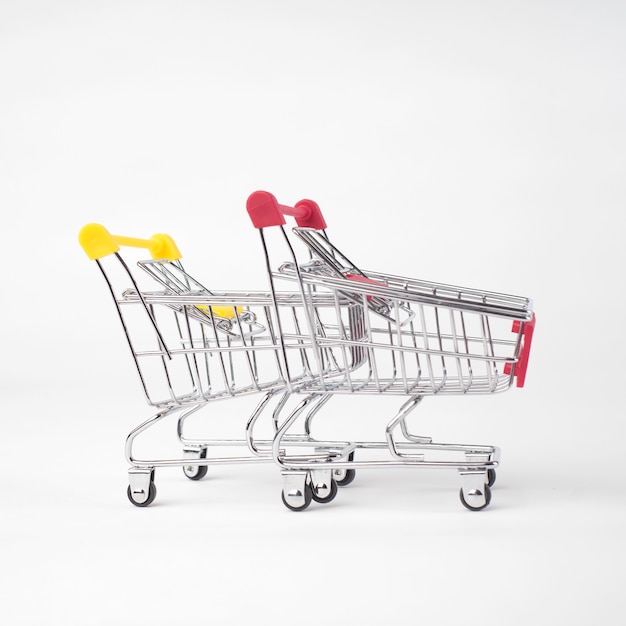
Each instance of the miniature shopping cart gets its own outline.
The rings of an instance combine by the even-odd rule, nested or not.
[[[203,478],[211,464],[274,462],[283,476],[282,502],[291,510],[305,510],[313,500],[324,503],[334,499],[340,486],[350,484],[359,468],[405,467],[454,468],[461,475],[461,501],[471,511],[488,506],[500,454],[496,446],[441,444],[410,432],[406,418],[425,396],[497,393],[524,383],[535,319],[530,299],[383,274],[358,268],[329,239],[322,214],[315,203],[304,199],[291,208],[280,204],[268,192],[255,192],[248,198],[247,210],[260,235],[270,290],[251,292],[215,292],[206,288],[183,269],[180,252],[169,236],[156,235],[146,241],[112,235],[102,226],[92,223],[81,230],[80,241],[89,257],[97,262],[110,288],[148,402],[158,412],[133,430],[127,438],[126,455],[130,464],[128,498],[138,506],[148,506],[156,497],[155,468],[180,465],[190,479]],[[314,419],[334,395],[402,396],[402,404],[377,441],[340,440],[313,437]],[[189,416],[217,401],[254,394],[261,397],[247,418],[241,437],[231,439],[187,437],[184,426]],[[177,418],[177,434],[184,453],[181,458],[137,459],[132,446],[137,436],[172,414]],[[136,264],[150,286],[144,288],[120,254],[120,246],[148,247],[152,258]],[[260,422],[270,423],[271,436],[257,437],[256,429]],[[281,245],[287,260],[275,266],[272,259]],[[288,233],[284,215],[295,217],[298,226]],[[116,269],[125,286],[118,290],[112,277]],[[216,454],[226,446],[238,453]]]

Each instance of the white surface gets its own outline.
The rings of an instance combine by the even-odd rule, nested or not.
[[[60,2],[4,2],[0,6],[0,202],[5,220],[1,382],[5,402],[0,428],[0,622],[13,625],[48,624],[282,623],[286,621],[379,624],[392,620],[438,624],[618,623],[625,575],[623,452],[624,310],[622,216],[624,203],[625,11],[621,2]],[[138,236],[168,231],[181,246],[189,270],[215,289],[266,288],[259,247],[244,210],[246,195],[261,187],[288,203],[309,196],[322,205],[334,239],[362,264],[373,269],[534,297],[538,321],[526,388],[494,397],[426,400],[419,409],[424,432],[442,440],[500,444],[504,458],[490,509],[477,515],[461,508],[454,474],[411,471],[364,472],[330,504],[293,515],[280,502],[280,478],[273,466],[218,467],[201,484],[186,480],[178,469],[157,472],[158,500],[145,511],[127,503],[123,444],[126,433],[148,414],[103,282],[76,243],[77,230],[88,221],[102,222],[113,232]],[[328,406],[330,415],[374,430],[397,408],[390,399],[387,414],[346,398]]]

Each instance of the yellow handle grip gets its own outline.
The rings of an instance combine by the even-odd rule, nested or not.
[[[145,248],[149,251],[153,259],[179,260],[182,256],[174,241],[168,234],[156,234],[148,239],[111,235],[103,225],[92,223],[84,226],[79,233],[79,242],[87,255],[92,260],[98,259],[121,250],[119,246]]]

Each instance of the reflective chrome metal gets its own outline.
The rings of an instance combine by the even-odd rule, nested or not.
[[[464,469],[459,471],[462,481],[462,492],[463,498],[468,508],[479,510],[489,504],[487,498],[489,493],[487,484],[488,482],[486,470],[477,469],[473,470]]]
[[[152,482],[154,475],[154,468],[147,468],[133,467],[129,469],[129,494],[134,502],[140,505],[148,501],[150,484]]]
[[[367,468],[421,467],[456,469],[461,474],[463,499],[470,509],[488,505],[487,473],[499,464],[498,447],[435,443],[431,438],[411,433],[406,418],[426,396],[488,394],[505,391],[511,386],[521,351],[521,323],[532,318],[532,303],[529,299],[359,269],[330,242],[326,234],[308,229],[294,229],[297,241],[306,245],[302,260],[284,227],[273,229],[289,260],[273,265],[274,244],[265,229],[259,229],[269,281],[269,291],[210,291],[187,273],[179,261],[152,260],[138,262],[141,278],[151,281],[146,289],[118,253],[97,261],[113,298],[147,401],[157,412],[131,431],[126,442],[131,498],[139,505],[148,501],[154,467],[181,466],[189,477],[202,475],[201,466],[214,464],[275,462],[284,478],[283,498],[290,509],[307,507],[311,488],[319,500],[332,496],[333,476],[340,481],[348,470]],[[402,397],[404,403],[383,429],[379,441],[338,441],[315,437],[318,414],[335,394]],[[236,438],[189,436],[191,417],[208,407],[220,422],[218,401],[254,395],[261,397]],[[170,417],[175,423],[183,454],[178,458],[139,459],[133,451],[136,438]],[[262,423],[270,429],[266,436],[257,435]]]
[[[328,497],[331,492],[333,471],[328,468],[326,469],[315,469],[311,470],[310,475],[311,486],[318,496],[318,497],[323,499]]]
[[[286,505],[294,509],[301,509],[307,506],[306,495],[307,483],[306,485],[307,476],[307,472],[287,471],[281,473],[283,477],[283,497]]]

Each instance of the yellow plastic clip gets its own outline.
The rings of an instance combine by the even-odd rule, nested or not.
[[[211,306],[210,308],[206,305],[196,305],[196,307],[204,312],[204,313],[209,314],[212,312],[214,316],[219,318],[226,319],[233,319],[242,314],[243,310],[243,306],[228,306],[224,305],[216,306]]]
[[[115,235],[111,235],[103,225],[92,223],[83,227],[79,233],[79,242],[90,259],[95,260],[119,251],[121,246],[144,248],[149,251],[153,259],[164,259],[172,261],[179,260],[182,256],[174,241],[168,234],[155,234],[149,239],[142,239]]]

